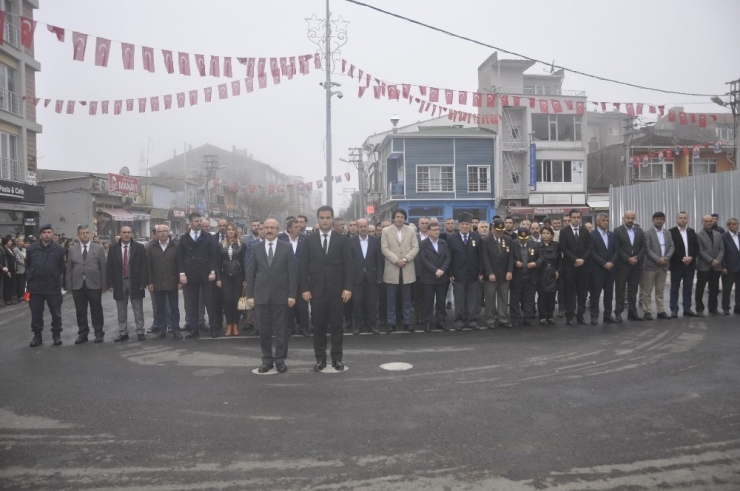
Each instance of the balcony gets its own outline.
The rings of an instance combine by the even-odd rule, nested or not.
[[[19,161],[5,158],[0,158],[0,179],[22,183],[26,183],[26,177],[24,174],[24,169],[25,167],[23,163]]]
[[[401,199],[405,197],[404,186],[404,181],[395,181],[388,184],[388,196],[392,199]]]
[[[6,89],[0,88],[0,109],[22,117],[22,112],[21,99],[19,95]]]
[[[20,49],[19,36],[19,32],[18,28],[7,22],[5,22],[4,28],[3,41],[11,45],[16,48]]]
[[[519,141],[503,141],[502,144],[503,151],[510,152],[526,152],[529,150],[529,146],[527,143]]]

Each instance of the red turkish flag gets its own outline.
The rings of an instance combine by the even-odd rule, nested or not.
[[[520,97],[518,96],[513,96],[513,100],[514,106],[520,106]]]
[[[101,110],[102,114],[108,114],[109,106],[109,101],[102,101],[101,104]]]
[[[174,72],[174,64],[173,60],[172,51],[168,50],[162,50],[162,52],[164,60],[165,67],[168,74],[173,74]]]
[[[576,114],[579,115],[584,115],[585,113],[585,106],[583,102],[582,101],[578,101],[577,103],[576,101]]]
[[[682,155],[688,157],[689,155],[689,150],[687,146],[684,146],[683,148]],[[685,113],[680,113],[683,114]]]
[[[374,86],[373,89],[374,96],[376,99],[380,99],[381,95],[381,89],[383,89],[379,86]]]
[[[688,124],[687,117],[686,113],[682,112],[680,112],[679,115],[679,120],[681,125],[686,125]]]
[[[605,102],[601,102],[600,104],[601,106],[602,112],[606,112],[607,108],[606,110],[606,104]]]
[[[189,93],[189,102],[191,106],[196,105],[198,102],[198,91],[196,90],[190,90]]]
[[[228,91],[227,84],[220,84],[219,86],[218,84],[219,99],[227,99],[228,97]]]
[[[439,102],[439,89],[432,87],[430,87],[429,101],[435,103]]]
[[[710,115],[710,116],[715,123],[717,120],[717,116],[715,115]]]
[[[122,104],[123,104],[122,100],[118,100],[114,101],[114,115],[120,115],[122,111]]]
[[[84,61],[87,41],[87,34],[77,32],[73,32],[73,61]]]
[[[176,94],[178,108],[182,108],[185,107],[185,92],[181,92]]]
[[[151,110],[152,112],[159,111],[159,97],[157,96],[152,96],[150,99],[150,104]]]
[[[475,92],[477,93],[473,93],[472,105],[475,107],[481,107],[482,103],[482,95],[483,94]]]
[[[495,107],[496,99],[496,95],[491,93],[490,93],[486,95],[486,106],[489,107]]]
[[[74,114],[75,105],[75,101],[67,101],[67,106],[66,113],[69,114]]]
[[[278,72],[274,75],[273,76],[273,82],[275,85],[280,84],[281,79],[280,76],[279,72]]]
[[[213,89],[212,87],[207,87],[205,88],[204,89],[204,99],[206,103],[211,102]]]
[[[672,123],[675,123],[676,121],[676,114],[674,110],[669,110],[668,113],[668,121]]]
[[[268,185],[268,194],[270,195],[274,195],[275,193],[275,187],[274,185],[270,185],[269,187]]]
[[[549,113],[549,108],[548,101],[543,99],[542,98],[539,102],[539,106],[541,114],[542,113]]]
[[[702,128],[706,128],[707,126],[707,124],[706,115],[703,114],[699,116],[699,127]]]
[[[249,78],[253,78],[254,76],[255,58],[248,58],[247,61],[247,67],[246,76]]]
[[[367,88],[368,87],[360,86],[358,88],[358,98],[362,98]]]
[[[263,89],[266,88],[267,84],[266,74],[263,74],[258,76],[258,85],[259,89]]]
[[[643,103],[636,103],[636,114],[638,115],[642,115],[643,113]]]
[[[220,77],[220,65],[219,56],[211,55],[209,65],[209,75],[215,77]]]
[[[170,94],[163,96],[165,110],[167,110],[171,109],[172,105],[172,95]]]
[[[200,76],[202,77],[206,76],[206,68],[205,64],[204,55],[200,54],[196,54],[194,55],[195,61],[195,63],[198,70]]]
[[[563,111],[561,104],[559,100],[552,100],[553,112],[556,113],[562,113]]]
[[[57,113],[61,113],[63,109],[63,107],[64,101],[58,100],[56,100],[55,105],[55,112]]]
[[[626,108],[626,112],[628,116],[633,117],[635,116],[635,111],[634,107],[632,103],[627,103],[625,104]]]
[[[394,85],[392,85],[388,87],[388,98],[390,99],[394,99],[399,100],[399,93],[398,88]]]
[[[47,25],[48,30],[56,35],[57,39],[61,42],[64,42],[65,38],[65,29],[58,27],[50,25]]]
[[[232,96],[239,96],[241,88],[240,81],[236,80],[231,82],[232,94]]]
[[[573,109],[573,101],[571,100],[565,100],[566,104],[567,110],[572,111]]]
[[[663,116],[664,114],[664,110],[665,106],[664,105],[660,105],[659,107],[658,105],[658,110],[660,115]]]
[[[318,52],[314,54],[314,63],[315,69],[321,69],[321,57],[319,53]]]
[[[350,67],[348,71],[348,75],[351,79],[352,78],[354,77],[354,71],[355,67],[354,65],[350,65]]]
[[[253,92],[253,88],[254,86],[253,82],[253,78],[246,78],[245,81],[246,88],[246,92],[249,93]]]
[[[502,95],[504,94],[500,95],[500,98],[502,106],[509,106],[509,104],[508,95]]]
[[[232,63],[232,58],[230,57],[224,57],[224,66],[223,70],[224,76],[231,78],[233,78]]]
[[[665,160],[669,161],[673,160],[673,152],[671,149],[667,149],[665,153]]]
[[[279,76],[280,72],[280,70],[277,58],[273,57],[274,58],[270,58],[270,72],[273,77],[278,76]]]
[[[530,97],[529,100],[529,107],[533,109],[534,108],[535,108],[536,103],[536,99],[532,97]]]
[[[411,85],[409,84],[402,84],[402,97],[406,99],[408,99],[410,95],[410,91]]]
[[[347,60],[343,59],[341,61],[341,69],[343,75],[346,71]]]
[[[134,105],[134,99],[127,99],[126,102],[126,110],[129,111],[133,111]]]
[[[651,105],[649,107],[649,113],[654,114],[658,111],[657,110],[655,106]]]
[[[44,99],[44,107],[47,108],[51,101],[51,99]]]
[[[460,91],[459,94],[459,101],[458,99],[459,104],[464,105],[468,104],[467,103],[467,92],[465,91]]]
[[[295,57],[291,57],[289,58],[288,71],[288,76],[289,80],[297,73],[296,70],[296,66]]]
[[[362,69],[358,69],[358,81],[361,82],[364,74],[364,71]]]
[[[144,69],[151,73],[155,73],[154,57],[154,53],[153,48],[149,47],[142,47],[142,57],[143,61]]]
[[[134,63],[135,53],[133,44],[125,43],[121,43],[123,66],[124,70],[134,70]]]
[[[425,96],[426,96],[427,88],[426,86],[419,86],[420,95]]]
[[[146,107],[147,99],[145,98],[140,98],[139,97],[138,102],[139,113],[143,113],[146,111]]]
[[[178,52],[178,58],[179,72],[181,75],[185,75],[189,76],[191,75],[190,66],[189,53],[183,52]]]
[[[366,87],[368,87],[370,86],[371,76],[370,74],[366,74]]]
[[[453,104],[454,100],[454,92],[453,90],[445,89],[445,100],[447,104]]]
[[[26,47],[30,49],[33,43],[35,29],[37,24],[36,21],[25,17],[21,17],[21,44]],[[86,34],[85,36],[85,43],[86,41]],[[59,37],[59,34],[56,35]],[[63,40],[63,33],[62,38]]]
[[[344,174],[346,181],[350,181],[350,174],[351,173],[347,172]]]
[[[96,115],[97,113],[98,102],[96,101],[91,101],[89,107],[89,115]]]
[[[692,124],[696,123],[696,114],[694,113],[690,113],[690,117],[691,121]]]
[[[258,76],[265,75],[266,58],[259,58],[258,63],[258,73],[257,71]]]
[[[287,58],[282,56],[279,60],[280,66],[280,72],[282,76],[287,76]],[[344,59],[343,62],[344,64]]]
[[[96,39],[95,66],[107,67],[108,65],[110,46],[111,41],[107,39],[98,37]]]

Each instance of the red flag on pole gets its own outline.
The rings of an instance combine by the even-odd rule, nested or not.
[[[121,43],[123,66],[124,70],[134,70],[134,60],[135,56],[134,45],[129,43]]]
[[[107,39],[98,37],[96,39],[95,66],[107,67],[108,65],[110,46],[111,41]]]
[[[142,47],[142,54],[144,69],[151,73],[155,73],[154,56],[153,48],[149,47]],[[132,53],[133,51],[133,45],[132,47]]]
[[[174,66],[172,52],[169,50],[162,50],[164,61],[165,67],[168,74],[173,74],[174,72]]]
[[[431,87],[430,88],[429,101],[435,103],[439,102],[439,91],[437,88]]]
[[[87,39],[87,34],[77,32],[73,32],[73,61],[84,61]]]
[[[178,56],[179,74],[190,76],[191,74],[190,68],[189,53],[183,52],[178,52]]]
[[[496,98],[495,94],[490,93],[486,95],[486,106],[489,107],[495,107],[496,99]]]
[[[26,47],[30,49],[33,43],[35,29],[37,24],[35,20],[29,19],[21,16],[21,44]],[[62,33],[62,40],[64,36]],[[86,41],[86,34],[85,36],[85,43]],[[57,32],[57,38],[59,35]]]
[[[482,94],[477,92],[473,94],[472,105],[475,107],[481,107],[482,101]]]
[[[459,91],[458,98],[458,100],[459,104],[464,105],[468,104],[467,103],[467,92],[465,91]]]

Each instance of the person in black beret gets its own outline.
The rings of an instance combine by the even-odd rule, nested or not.
[[[539,282],[539,267],[542,262],[538,253],[539,243],[530,239],[529,230],[525,227],[521,227],[516,231],[517,241],[511,247],[514,264],[513,275],[510,286],[510,314],[512,327],[517,327],[522,324],[529,326],[533,325],[530,319],[534,317],[535,296]]]
[[[468,213],[458,214],[459,232],[450,235],[447,240],[451,256],[451,263],[449,271],[450,280],[452,284],[455,303],[455,330],[459,331],[464,327],[469,327],[474,330],[478,329],[478,317],[481,302],[480,283],[483,277],[483,265],[481,260],[482,246],[479,234],[471,230],[472,215]]]
[[[51,328],[54,347],[62,344],[61,338],[62,326],[61,308],[63,300],[62,293],[62,273],[65,269],[64,254],[64,248],[52,240],[53,232],[51,224],[45,224],[40,227],[39,233],[40,241],[32,243],[28,248],[26,256],[27,289],[30,294],[29,307],[31,311],[31,328],[34,334],[30,347],[36,347],[42,344],[44,304],[48,305],[52,317]]]

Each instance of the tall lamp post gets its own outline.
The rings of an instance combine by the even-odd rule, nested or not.
[[[331,80],[331,75],[336,65],[341,59],[341,53],[340,49],[347,41],[347,34],[346,27],[349,22],[343,20],[342,15],[333,20],[331,14],[329,0],[326,0],[325,19],[318,19],[314,13],[311,18],[304,19],[308,22],[308,37],[319,49],[320,55],[324,58],[325,68],[325,81],[319,84],[325,89],[326,105],[326,174],[325,179],[327,191],[327,205],[331,206],[333,201],[332,150],[331,99],[335,94],[339,98],[343,98],[343,93],[333,88],[342,85]]]
[[[718,96],[711,97],[712,101],[721,106],[730,108],[733,118],[733,149],[731,155],[728,151],[728,156],[732,163],[733,169],[737,169],[737,156],[738,152],[737,145],[738,121],[738,100],[740,97],[740,79],[726,83],[731,86],[729,94],[730,99],[729,101],[725,101]]]

